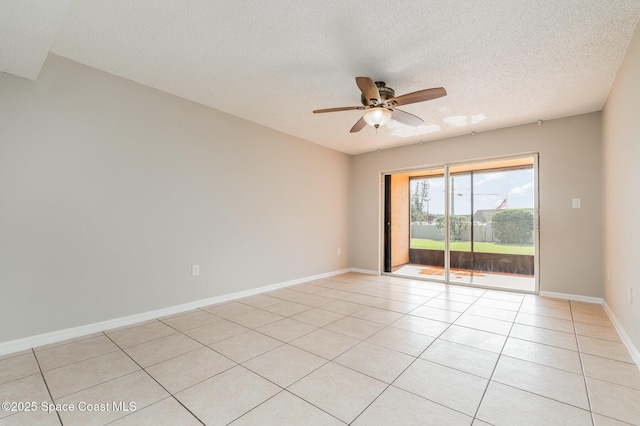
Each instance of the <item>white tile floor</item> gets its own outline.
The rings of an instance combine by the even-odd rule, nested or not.
[[[601,306],[484,289],[459,287],[393,277],[346,274],[201,309],[0,357],[0,401],[35,402],[32,412],[0,411],[0,425],[146,425],[341,425],[609,425],[640,424],[640,373]],[[43,411],[43,404],[73,404],[75,410]]]

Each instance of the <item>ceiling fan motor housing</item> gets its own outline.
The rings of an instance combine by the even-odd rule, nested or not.
[[[378,90],[382,104],[387,100],[395,97],[395,92],[391,87],[386,87],[386,82],[376,81],[375,84]],[[365,106],[370,106],[369,100],[362,93],[361,98],[361,103]]]

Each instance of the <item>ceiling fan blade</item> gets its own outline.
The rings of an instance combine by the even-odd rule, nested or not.
[[[422,90],[410,93],[386,100],[386,103],[391,106],[399,106],[414,103],[426,101],[442,97],[447,95],[447,91],[441,87],[439,88],[434,88]]]
[[[377,86],[371,78],[367,77],[356,77],[356,82],[359,88],[364,96],[370,103],[374,100],[376,101],[376,105],[381,103],[380,98]]]
[[[343,107],[333,108],[314,110],[313,113],[321,113],[336,112],[340,111],[357,110],[361,110],[366,108],[363,106],[352,106],[350,107]]]
[[[352,128],[351,127],[350,133],[353,133],[358,132],[364,128],[367,124],[363,117],[361,117],[355,124]]]
[[[391,118],[403,124],[415,127],[419,126],[425,122],[421,118],[407,112],[394,108]]]

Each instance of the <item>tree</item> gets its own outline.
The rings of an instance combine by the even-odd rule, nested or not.
[[[411,194],[411,222],[421,222],[428,221],[428,212],[424,212],[425,203],[428,203],[429,197],[429,182],[425,179],[418,181],[413,192]]]
[[[467,216],[459,215],[451,215],[449,218],[451,233],[449,237],[455,241],[461,241],[463,232],[469,229],[470,224],[470,220]],[[443,231],[445,226],[445,217],[441,216],[436,219],[436,227],[441,231]]]
[[[492,226],[494,234],[502,243],[522,244],[529,241],[533,233],[534,219],[533,213],[527,209],[505,209],[494,214],[492,218]]]

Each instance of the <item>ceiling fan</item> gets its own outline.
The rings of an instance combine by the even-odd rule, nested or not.
[[[446,90],[442,87],[422,90],[395,97],[394,90],[381,81],[375,82],[370,77],[356,77],[356,84],[362,93],[361,98],[362,106],[341,107],[315,110],[312,113],[323,113],[353,110],[359,110],[364,111],[363,115],[350,130],[351,133],[358,132],[368,124],[378,129],[380,125],[384,125],[391,119],[407,125],[416,127],[424,122],[421,118],[395,107],[404,105],[426,101],[446,96]]]

